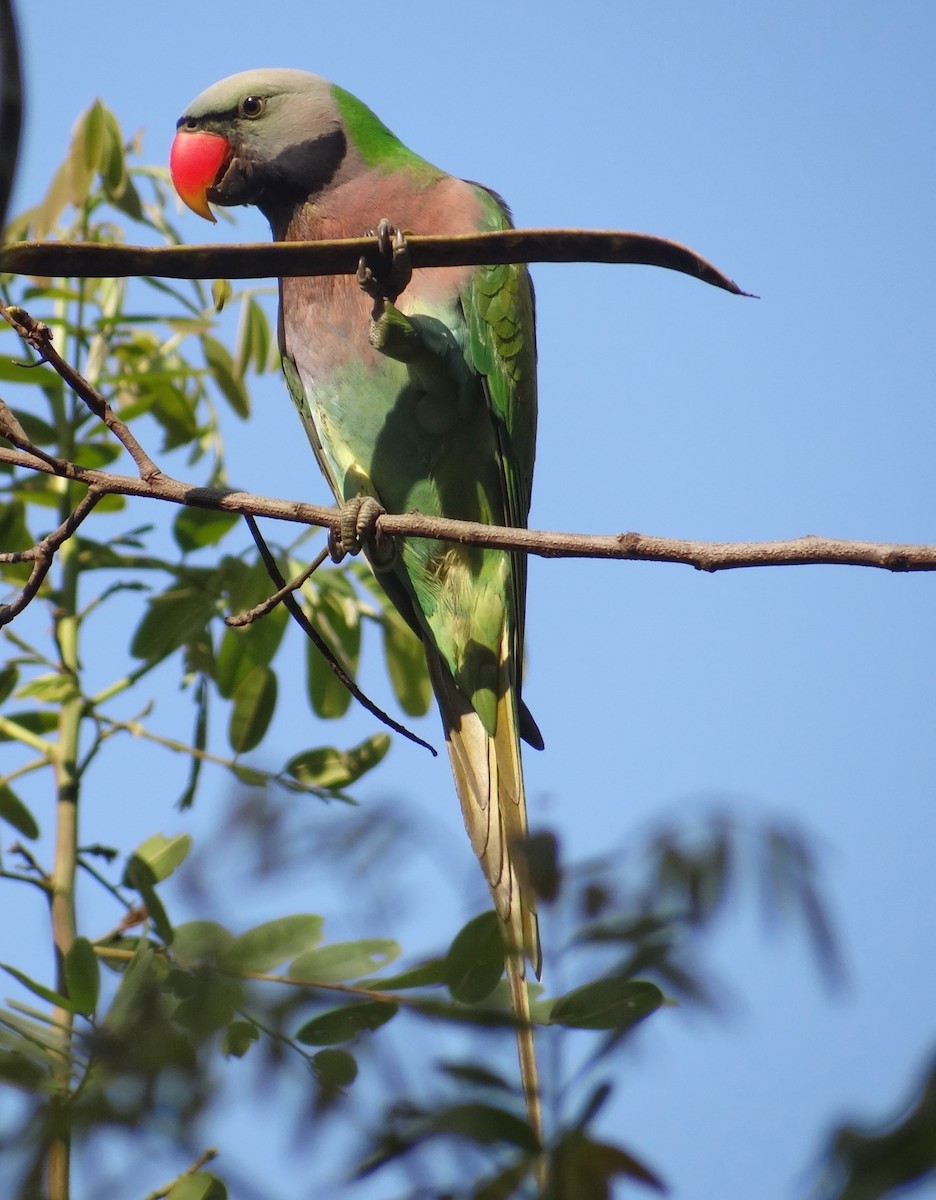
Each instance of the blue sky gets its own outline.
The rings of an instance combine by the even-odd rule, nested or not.
[[[723,541],[819,534],[909,542],[936,542],[932,487],[935,149],[933,56],[936,12],[921,0],[893,4],[600,3],[405,7],[405,15],[357,0],[325,10],[292,0],[265,7],[166,4],[141,16],[127,4],[100,0],[93,6],[21,7],[28,87],[26,142],[14,208],[35,202],[65,150],[76,113],[100,95],[128,130],[144,129],[146,159],[165,163],[176,118],[195,93],[231,72],[266,65],[306,67],[357,93],[414,149],[454,173],[489,183],[510,200],[518,225],[640,229],[689,243],[761,299],[737,299],[665,271],[592,265],[536,266],[540,356],[540,437],[531,525],[596,533],[626,530]],[[642,1029],[606,1128],[664,1172],[676,1196],[774,1200],[801,1195],[824,1134],[840,1118],[882,1120],[895,1112],[936,1040],[932,943],[936,825],[934,577],[824,567],[706,574],[675,566],[532,560],[529,573],[527,699],[548,741],[545,754],[526,756],[531,823],[555,828],[570,859],[598,854],[658,820],[697,815],[720,803],[751,822],[771,817],[802,822],[821,844],[824,880],[848,965],[848,987],[834,996],[823,990],[801,940],[765,936],[748,915],[730,921],[710,945],[708,962],[730,985],[734,1002],[720,1022],[668,1010]],[[443,762],[401,743],[359,791],[364,804],[396,797],[445,833],[443,870],[421,859],[405,920],[423,947],[439,946],[484,900]],[[327,495],[278,379],[264,381],[250,431],[229,430],[232,479],[252,491],[323,501]],[[174,812],[175,777],[134,797],[88,816],[114,839],[209,826],[228,800],[222,784],[191,819]],[[230,923],[240,926],[315,903],[293,879],[288,893],[251,893]],[[179,218],[191,241],[265,238],[262,219],[245,213],[235,229]],[[283,754],[320,736],[300,705],[275,736]],[[320,738],[348,745],[374,727],[358,713]],[[278,1195],[304,1196],[301,1177],[287,1177]],[[222,1149],[232,1162],[239,1155],[236,1133]],[[439,741],[434,716],[418,732]]]

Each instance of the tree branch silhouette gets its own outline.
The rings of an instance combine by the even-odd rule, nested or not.
[[[78,242],[14,242],[0,249],[0,272],[42,276],[94,277],[124,277],[147,275],[181,279],[254,278],[355,273],[361,256],[373,251],[373,237],[350,239],[229,246],[196,245],[152,247]],[[413,267],[475,265],[521,262],[590,262],[655,266],[683,273],[736,295],[751,296],[694,250],[674,241],[637,232],[560,229],[518,230],[454,236],[406,236]]]

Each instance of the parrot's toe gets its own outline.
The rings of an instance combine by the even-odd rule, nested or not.
[[[386,300],[393,303],[409,284],[412,277],[412,264],[405,236],[402,230],[394,227],[387,218],[382,218],[376,230],[377,254],[363,255],[359,262],[357,277],[359,285],[378,304]]]
[[[336,524],[329,530],[328,545],[332,559],[338,564],[347,554],[356,555],[364,548],[374,566],[379,569],[390,566],[396,554],[395,544],[392,539],[381,535],[377,521],[386,511],[373,496],[365,495],[350,499],[341,506]]]

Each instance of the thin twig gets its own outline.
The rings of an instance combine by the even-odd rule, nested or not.
[[[180,1182],[196,1174],[208,1163],[218,1157],[218,1150],[214,1148],[208,1148],[184,1171],[168,1184],[147,1194],[144,1200],[164,1200]]]
[[[267,243],[226,246],[199,245],[158,247],[56,242],[14,243],[0,249],[0,272],[42,276],[88,277],[127,277],[141,275],[183,279],[242,278],[355,274],[361,256],[373,250],[373,237],[273,244]],[[656,266],[680,272],[737,295],[751,295],[693,250],[669,239],[630,231],[600,231],[564,229],[502,231],[454,236],[408,236],[407,245],[414,267],[473,265],[520,262],[594,262]]]
[[[48,363],[59,375],[66,384],[111,431],[123,445],[135,462],[142,478],[146,480],[155,479],[160,473],[159,468],[143,449],[125,422],[118,418],[102,394],[61,357],[52,342],[52,333],[48,326],[32,318],[26,310],[15,306],[8,307],[0,303],[0,314],[13,328],[40,356],[40,361]]]
[[[430,744],[396,721],[380,708],[364,694],[338,661],[331,649],[306,616],[296,599],[294,593],[287,585],[253,517],[247,514],[245,518],[267,572],[282,594],[282,602],[299,626],[323,656],[333,672],[350,694],[368,711],[389,728],[429,751],[436,758],[437,752]],[[325,556],[324,552],[313,565],[320,565]]]
[[[243,628],[260,620],[286,599],[287,594],[295,593],[330,556],[327,548],[320,552],[305,569],[261,602],[249,609],[225,618],[225,624],[232,628]],[[255,524],[251,517],[245,517],[256,543]]]
[[[52,565],[56,550],[70,538],[103,497],[103,493],[91,487],[64,522],[34,546],[24,551],[0,554],[0,562],[18,562],[33,561],[34,565],[29,578],[16,598],[8,604],[0,605],[0,626],[10,623],[35,598]]]

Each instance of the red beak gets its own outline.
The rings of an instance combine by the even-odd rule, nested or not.
[[[221,135],[204,131],[193,131],[179,130],[175,136],[170,153],[170,173],[175,188],[182,201],[194,212],[212,222],[216,220],[209,206],[206,193],[214,184],[231,152],[227,140]]]

